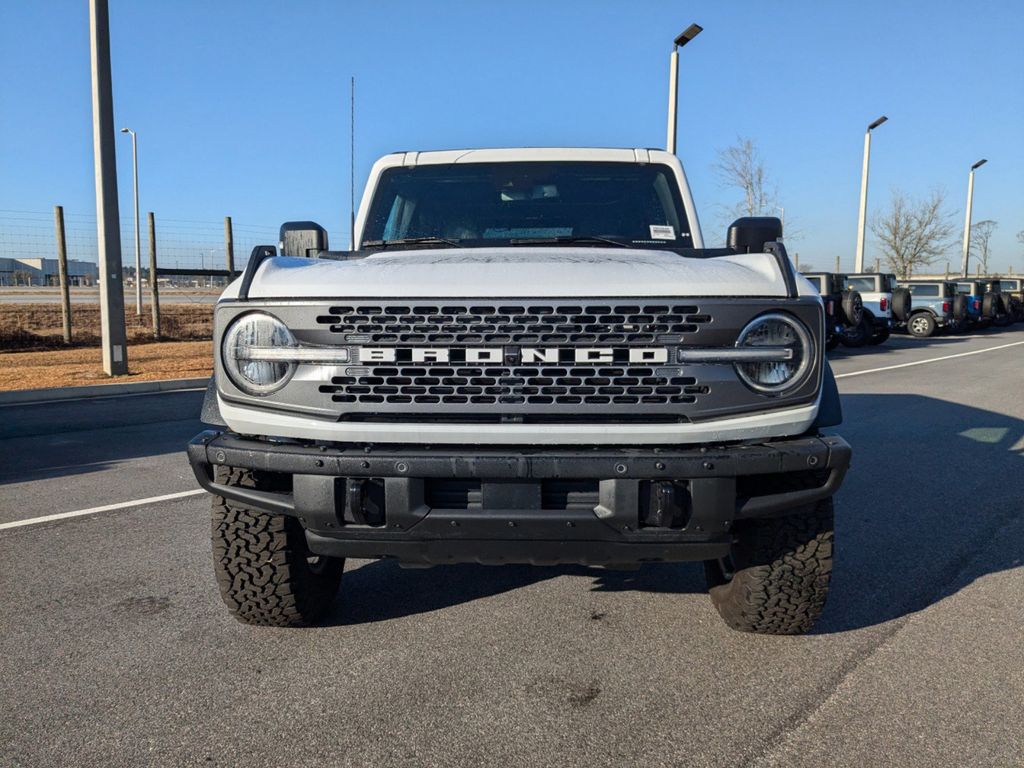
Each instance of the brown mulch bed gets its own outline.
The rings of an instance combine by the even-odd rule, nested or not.
[[[129,375],[110,377],[103,372],[100,349],[96,347],[83,347],[49,351],[11,352],[0,353],[0,391],[172,379],[210,376],[212,369],[212,341],[189,341],[130,344],[128,348]]]

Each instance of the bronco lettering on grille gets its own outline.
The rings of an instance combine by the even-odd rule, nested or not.
[[[494,347],[441,348],[437,347],[358,347],[358,359],[359,363],[390,363],[407,362],[424,364],[439,363],[471,363],[498,364],[504,362],[557,364],[561,363],[594,364],[624,363],[639,364],[666,364],[669,360],[669,349],[661,347],[641,347],[621,348],[605,347],[551,348],[517,347],[508,348]],[[513,356],[511,361],[506,358],[506,351]]]

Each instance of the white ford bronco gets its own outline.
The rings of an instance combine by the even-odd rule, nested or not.
[[[790,264],[777,218],[742,218],[729,227],[727,248],[706,248],[682,167],[674,155],[655,149],[549,149],[398,152],[375,163],[356,219],[353,251],[329,251],[326,231],[309,221],[283,225],[279,245],[255,248],[243,275],[224,291],[215,310],[215,376],[204,404],[204,421],[217,428],[198,434],[187,451],[198,482],[213,494],[213,562],[222,595],[234,615],[248,623],[290,626],[315,623],[331,610],[346,558],[390,558],[410,567],[457,563],[524,563],[635,567],[651,561],[704,561],[712,601],[730,627],[767,634],[807,632],[823,609],[832,568],[833,496],[842,482],[852,454],[845,440],[819,431],[841,421],[838,393],[824,354],[823,300]]]

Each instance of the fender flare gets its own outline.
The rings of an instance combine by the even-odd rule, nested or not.
[[[224,427],[228,426],[221,415],[219,409],[218,395],[215,377],[212,375],[209,381],[201,408],[200,419],[203,423],[215,426]]]
[[[843,419],[841,401],[835,378],[829,363],[825,360],[822,381],[822,389],[817,418],[811,428],[816,429],[840,425]]]

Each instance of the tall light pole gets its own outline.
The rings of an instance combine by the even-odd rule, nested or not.
[[[667,151],[676,154],[677,113],[678,91],[678,66],[679,58],[678,49],[696,37],[703,29],[699,24],[692,24],[675,38],[670,60],[670,71],[667,140]]]
[[[110,376],[128,374],[128,363],[124,311],[114,132],[108,6],[107,0],[89,0],[91,82],[97,219],[98,272],[100,288],[102,358],[104,371]]]
[[[135,221],[135,281],[136,303],[136,315],[142,315],[141,262],[140,235],[139,204],[138,181],[137,142],[136,132],[124,126],[120,132],[130,134],[132,142],[133,160],[134,211]],[[150,276],[151,281],[154,276]]]
[[[962,252],[962,267],[961,269],[962,277],[968,277],[968,267],[970,247],[970,234],[972,214],[973,196],[974,181],[975,171],[987,162],[987,159],[981,159],[975,163],[970,167],[963,241]]]
[[[863,273],[863,267],[866,223],[869,167],[870,159],[871,135],[873,130],[889,119],[883,115],[868,125],[865,135],[859,212],[857,246],[855,260],[855,273]]]

